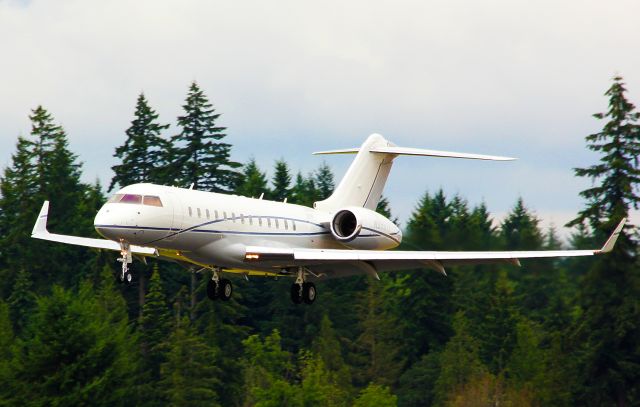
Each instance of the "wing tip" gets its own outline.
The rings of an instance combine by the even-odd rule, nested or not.
[[[612,251],[617,241],[619,236],[623,229],[626,223],[627,219],[625,216],[619,223],[607,240],[601,249],[595,253],[601,254],[608,253]]]

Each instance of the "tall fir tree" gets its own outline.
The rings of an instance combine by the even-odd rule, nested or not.
[[[207,345],[190,324],[189,319],[185,316],[178,323],[168,339],[166,361],[161,364],[159,387],[163,392],[166,404],[174,406],[220,406],[216,388],[220,387],[220,376],[221,372],[216,363],[216,351]]]
[[[259,198],[262,194],[269,195],[266,175],[259,168],[256,163],[255,159],[251,158],[248,163],[244,165],[242,172],[241,180],[235,191],[236,194],[248,197]]]
[[[283,159],[275,161],[274,172],[272,179],[272,183],[273,187],[272,192],[272,198],[274,201],[278,201],[282,202],[286,197],[289,201],[291,198],[291,176],[289,168],[287,163]]]
[[[574,326],[571,337],[577,352],[581,357],[580,369],[583,385],[578,394],[578,402],[589,405],[614,404],[620,406],[640,404],[640,396],[637,385],[640,381],[640,324],[629,321],[640,321],[640,275],[637,262],[638,242],[633,239],[634,233],[627,225],[620,235],[616,246],[613,252],[596,260],[588,271],[580,287],[579,302],[583,312]],[[591,178],[593,186],[580,193],[586,201],[585,207],[569,225],[588,223],[596,238],[601,238],[610,232],[621,219],[628,216],[631,208],[637,208],[640,201],[638,190],[640,182],[640,169],[637,162],[640,151],[640,114],[626,97],[626,90],[622,77],[616,76],[605,94],[609,99],[608,112],[594,114],[595,119],[606,121],[601,132],[586,136],[587,148],[600,154],[599,163],[586,168],[575,168],[576,176]]]
[[[114,174],[108,189],[110,192],[116,185],[123,187],[131,184],[147,182],[156,183],[163,183],[164,179],[168,174],[161,174],[166,167],[165,159],[169,145],[167,141],[161,137],[162,131],[169,128],[169,124],[159,124],[158,119],[159,115],[149,105],[143,92],[138,97],[135,110],[134,117],[129,128],[125,132],[127,137],[123,145],[116,148],[114,157],[120,159],[120,163],[112,167]]]
[[[181,129],[180,133],[171,138],[172,147],[171,156],[171,170],[175,177],[175,183],[184,187],[193,184],[194,188],[214,192],[228,192],[233,191],[239,180],[240,175],[237,169],[242,165],[230,159],[231,145],[222,141],[226,136],[225,132],[226,128],[218,126],[216,122],[220,117],[195,81],[190,86],[184,106],[184,115],[178,117],[178,125]]]
[[[320,166],[315,173],[315,184],[317,188],[318,192],[318,199],[321,200],[328,198],[333,192],[335,188],[334,175],[327,163],[323,162]]]

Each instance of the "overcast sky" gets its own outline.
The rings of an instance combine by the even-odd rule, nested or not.
[[[640,4],[637,0],[503,1],[444,0],[440,1],[155,1],[36,1],[0,0],[0,166],[8,166],[18,135],[30,132],[29,110],[42,103],[68,131],[71,147],[84,164],[84,179],[110,181],[114,147],[123,143],[138,94],[143,90],[163,121],[173,125],[165,135],[176,134],[175,122],[190,82],[196,79],[222,116],[219,124],[227,126],[234,159],[243,162],[253,156],[264,170],[270,170],[275,159],[283,157],[296,169],[311,171],[325,159],[340,179],[351,159],[345,156],[313,157],[311,151],[359,146],[370,133],[379,132],[398,145],[519,157],[519,161],[504,163],[409,157],[397,159],[385,191],[397,216],[405,222],[422,193],[443,188],[449,195],[460,193],[473,205],[485,200],[491,212],[502,217],[520,195],[546,224],[562,225],[584,205],[577,193],[590,183],[573,177],[572,168],[593,164],[598,157],[585,150],[584,137],[603,126],[590,115],[607,109],[606,91],[614,74],[624,75],[631,101],[640,106]]]

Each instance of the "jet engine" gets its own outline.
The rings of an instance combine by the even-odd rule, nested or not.
[[[398,227],[388,219],[374,211],[360,207],[347,207],[337,211],[334,215],[330,223],[330,230],[334,238],[342,244],[350,248],[357,249],[376,249],[380,250],[392,248],[398,246],[402,240],[402,235]]]

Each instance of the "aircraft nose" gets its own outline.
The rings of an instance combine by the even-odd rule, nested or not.
[[[111,213],[108,207],[107,208],[108,204],[104,204],[98,212],[94,220],[94,227],[97,232],[102,236],[106,238],[112,238],[109,232],[110,228],[108,227],[117,224],[114,218],[115,214]]]

